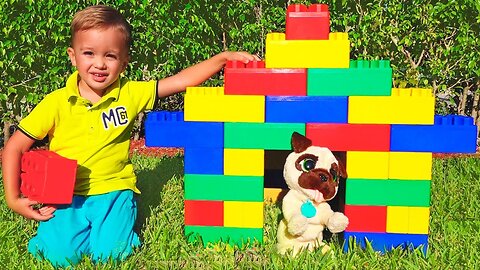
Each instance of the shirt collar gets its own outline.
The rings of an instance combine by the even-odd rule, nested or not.
[[[68,100],[73,97],[80,97],[78,86],[78,71],[75,71],[67,80],[66,87]],[[110,85],[106,91],[106,93],[99,102],[100,103],[104,101],[109,99],[113,99],[114,101],[118,100],[120,92],[120,79],[117,79],[115,82]]]

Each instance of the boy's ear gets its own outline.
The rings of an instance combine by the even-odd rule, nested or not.
[[[73,66],[77,67],[76,66],[76,62],[74,50],[72,47],[68,47],[67,49],[67,53]]]

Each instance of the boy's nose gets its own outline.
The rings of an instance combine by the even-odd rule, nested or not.
[[[97,57],[95,58],[94,67],[100,69],[106,68],[105,67],[105,62],[103,58],[101,57]]]

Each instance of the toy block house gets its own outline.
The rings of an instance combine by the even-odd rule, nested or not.
[[[388,60],[350,60],[350,45],[347,33],[330,33],[328,5],[319,4],[308,7],[301,5],[290,5],[287,10],[286,33],[269,33],[266,39],[266,60],[247,63],[229,62],[225,69],[224,87],[191,87],[186,90],[184,112],[149,112],[146,124],[146,146],[185,147],[185,233],[192,238],[199,234],[205,242],[226,241],[239,244],[255,239],[261,242],[263,237],[263,202],[268,197],[276,199],[285,186],[282,173],[286,155],[291,152],[290,137],[295,131],[311,139],[314,145],[327,147],[346,156],[347,175],[343,210],[350,222],[344,234],[345,240],[352,239],[364,247],[369,240],[375,250],[384,251],[400,246],[427,247],[428,241],[432,153],[475,153],[477,132],[472,118],[460,116],[434,116],[435,100],[431,90],[412,88],[402,89],[392,88],[392,70]]]

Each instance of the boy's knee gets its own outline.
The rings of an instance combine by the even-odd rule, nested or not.
[[[32,238],[28,244],[28,251],[34,256],[38,259],[42,260],[43,259],[48,260],[53,266],[60,267],[64,267],[77,264],[81,261],[82,257],[82,252],[76,249],[72,249],[71,247],[66,247],[62,245],[51,245],[47,246],[42,240],[36,238]]]

